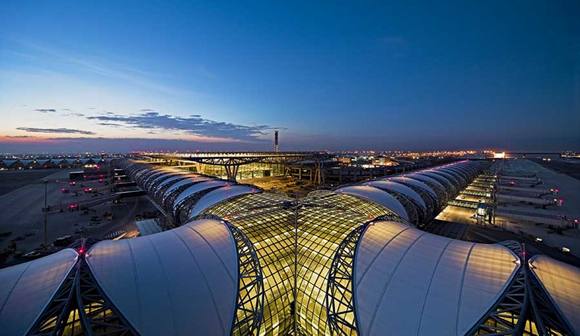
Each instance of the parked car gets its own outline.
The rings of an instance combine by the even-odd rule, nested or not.
[[[70,245],[73,241],[73,237],[70,235],[66,235],[64,236],[58,237],[58,238],[54,240],[53,245],[56,246],[66,246]]]

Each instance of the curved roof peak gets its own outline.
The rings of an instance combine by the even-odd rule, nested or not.
[[[178,334],[188,334],[193,330],[202,335],[219,334],[229,334],[231,329],[236,306],[238,287],[237,251],[234,239],[226,224],[220,221],[206,219],[193,222],[172,230],[129,240],[115,241],[103,241],[96,244],[87,252],[86,260],[96,280],[114,304],[141,335]]]
[[[2,269],[0,273],[0,331],[6,335],[24,335],[28,333],[44,309],[49,303],[77,261],[78,255],[74,249],[65,249],[58,252],[36,260]]]
[[[409,216],[403,205],[394,197],[387,192],[375,187],[367,185],[355,185],[353,186],[349,186],[338,189],[334,192],[347,194],[359,197],[371,201],[380,205],[392,211],[405,220],[409,221]]]
[[[419,194],[412,189],[405,185],[404,184],[393,181],[386,179],[381,180],[376,180],[364,183],[384,190],[391,190],[402,194],[410,199],[420,206],[424,210],[428,207]]]
[[[564,263],[544,255],[537,255],[529,260],[528,264],[534,275],[538,279],[549,296],[551,301],[575,333],[580,333],[580,269],[571,265]]]
[[[431,234],[397,222],[379,221],[369,225],[358,243],[354,266],[354,291],[359,335],[383,335],[385,330],[394,335],[431,335],[435,329],[438,334],[453,335],[464,335],[484,316],[500,297],[519,268],[519,258],[510,250],[504,246],[492,244],[481,244],[459,241]]]

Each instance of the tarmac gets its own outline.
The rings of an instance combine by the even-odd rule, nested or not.
[[[521,236],[526,236],[531,239],[540,238],[544,246],[559,249],[566,247],[570,249],[573,255],[580,257],[580,232],[579,228],[560,231],[550,228],[548,224],[542,222],[542,218],[562,217],[571,220],[580,219],[580,181],[572,176],[549,169],[533,161],[526,159],[513,159],[500,162],[504,173],[523,174],[535,174],[543,181],[537,188],[559,188],[559,193],[553,197],[564,200],[561,206],[550,206],[545,209],[522,203],[501,204],[498,209],[495,221],[496,226]],[[481,229],[474,216],[475,210],[451,206],[447,206],[437,217],[438,221],[474,225]],[[509,214],[532,214],[536,219],[532,221],[516,219]],[[468,196],[460,196],[461,199],[476,201],[478,197]]]

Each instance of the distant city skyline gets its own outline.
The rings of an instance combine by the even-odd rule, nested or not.
[[[471,3],[458,2],[399,4],[365,2],[337,3],[296,2],[288,3],[259,2],[222,4],[175,1],[148,3],[137,1],[80,3],[64,1],[41,2],[8,0],[0,5],[0,152],[55,152],[162,150],[272,150],[274,129],[280,129],[280,150],[424,150],[439,149],[580,150],[580,2],[527,1]]]

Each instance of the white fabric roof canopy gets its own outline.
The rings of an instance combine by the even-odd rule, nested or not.
[[[442,335],[463,335],[479,321],[495,303],[505,290],[519,266],[519,259],[508,249],[502,245],[480,244],[454,240],[424,232],[401,223],[382,221],[370,225],[360,240],[355,259],[354,274],[355,307],[359,323],[358,328],[361,335],[431,335],[435,331]]]
[[[74,249],[65,249],[58,252],[36,260],[3,269],[0,273],[0,335],[25,335],[48,304],[77,261],[78,255]]]
[[[350,186],[337,189],[335,192],[347,194],[355,196],[369,200],[383,206],[392,211],[405,220],[410,220],[407,212],[403,206],[396,198],[385,191],[371,186],[365,185],[356,185],[354,186]]]
[[[580,269],[556,260],[544,255],[535,255],[528,263],[532,271],[549,295],[551,300],[560,311],[571,327],[576,334],[580,334]]]
[[[260,190],[256,188],[250,186],[244,185],[227,185],[210,192],[199,199],[191,210],[190,210],[188,218],[191,219],[201,213],[205,210],[221,202],[237,196],[252,193],[260,192]]]
[[[200,335],[225,335],[230,333],[235,310],[238,288],[237,252],[234,240],[228,228],[223,222],[214,220],[200,220],[169,231],[128,240],[114,241],[103,241],[94,245],[87,253],[87,262],[98,283],[107,294],[112,303],[118,308],[141,335],[190,335],[193,330]]]

